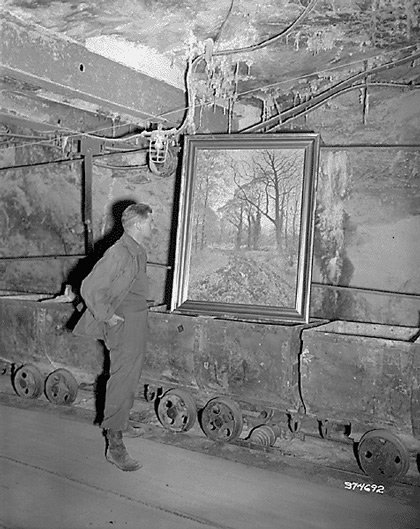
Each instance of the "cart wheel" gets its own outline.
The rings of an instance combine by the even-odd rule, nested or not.
[[[195,423],[197,414],[195,402],[189,392],[181,389],[169,389],[160,399],[157,408],[157,415],[162,425],[166,428],[174,432],[184,432],[190,430]]]
[[[409,466],[409,453],[405,446],[397,436],[384,429],[367,431],[362,437],[358,445],[358,455],[360,466],[365,473],[376,478],[380,477],[384,479],[395,479],[403,477],[407,473]]]
[[[43,376],[40,370],[35,366],[31,364],[26,364],[18,368],[14,374],[12,380],[12,384],[15,391],[18,395],[25,398],[36,399],[42,394],[43,388]]]
[[[201,423],[202,428],[206,436],[215,441],[224,441],[228,442],[237,439],[240,435],[242,431],[243,425],[242,413],[238,405],[232,399],[221,397],[217,397],[210,400],[202,410]]]
[[[64,404],[68,405],[74,402],[76,398],[78,389],[78,384],[71,372],[66,369],[60,368],[50,373],[45,382],[45,392],[46,396],[50,402],[61,405]]]

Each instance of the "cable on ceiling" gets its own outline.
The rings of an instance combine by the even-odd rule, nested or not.
[[[198,55],[195,59],[189,61],[186,74],[187,104],[185,107],[172,110],[153,116],[156,120],[163,119],[170,114],[182,111],[188,111],[180,127],[162,131],[164,134],[175,135],[180,135],[192,119],[193,114],[196,108],[211,106],[213,102],[196,104],[191,101],[192,90],[191,77],[195,66],[205,57],[205,53]],[[403,51],[418,46],[407,46],[372,56],[329,68],[313,72],[300,76],[261,86],[242,92],[236,95],[241,96],[285,84],[312,76],[318,75],[364,62],[364,61],[384,56],[388,54]],[[291,25],[280,33],[266,40],[256,44],[236,49],[221,50],[213,52],[213,56],[219,56],[251,51],[257,50],[272,44],[281,38],[287,36],[295,27],[315,6],[318,0],[312,0],[305,9],[296,19]],[[75,131],[66,137],[70,138],[81,136],[92,137],[96,139],[107,140],[111,140],[116,143],[121,142],[126,142],[133,139],[150,136],[153,133],[149,131],[144,131],[116,138],[105,137],[94,134],[109,129],[109,126],[96,130],[83,133]],[[41,140],[38,142],[30,143],[17,146],[14,148],[21,148],[41,144],[46,141],[52,140]],[[228,14],[219,31],[219,35],[225,23],[233,8],[234,0],[232,0]],[[125,127],[126,124],[116,125],[116,128]],[[113,151],[112,148],[106,148]]]
[[[290,122],[302,117],[311,112],[316,110],[330,100],[356,89],[362,89],[366,86],[362,83],[360,83],[344,88],[338,92],[334,93],[307,109],[303,110],[297,114],[281,120],[281,113],[279,116],[280,123],[274,125],[265,132],[275,132],[283,126],[290,123]],[[396,88],[406,88],[409,86],[402,83],[376,83],[372,82],[374,83],[369,83],[369,88],[387,88],[391,87]],[[416,88],[420,88],[420,84],[419,86]],[[263,126],[263,123],[260,124]]]
[[[130,170],[139,169],[145,167],[147,167],[147,163],[143,164],[131,165],[120,165],[106,164],[94,161],[92,165],[111,169],[119,169]]]
[[[204,52],[188,62],[186,74],[187,101],[186,114],[183,122],[177,130],[176,128],[164,132],[167,134],[179,135],[187,128],[188,124],[193,122],[194,113],[196,108],[195,101],[195,95],[192,88],[191,77],[200,61],[207,57],[207,52]],[[304,10],[287,28],[277,35],[259,43],[241,48],[215,51],[211,50],[211,56],[223,56],[246,52],[251,52],[265,47],[272,44],[281,38],[286,37],[295,27],[295,26],[305,18],[315,6],[318,0],[311,0],[307,7]],[[192,99],[192,104],[189,103]]]
[[[381,58],[389,54],[393,54],[410,49],[418,49],[417,44],[408,46],[385,52],[356,60],[329,68],[308,73],[304,75],[291,78],[261,86],[238,93],[238,96],[246,95],[255,92],[264,91],[270,88],[274,88],[280,85],[289,83],[310,77],[311,76],[316,76],[358,64],[377,58]],[[156,117],[160,118],[172,113],[177,113],[184,110],[187,110],[187,106],[182,108],[178,108],[160,114]],[[210,103],[201,103],[196,106],[202,107],[214,105],[211,101]]]
[[[372,56],[329,68],[312,72],[308,74],[283,80],[276,83],[265,85],[239,93],[238,96],[246,95],[255,92],[263,90],[307,78],[309,76],[315,76],[319,75],[365,62],[374,59],[385,57],[386,55],[393,54],[411,49],[417,49],[417,44],[403,47],[378,54]],[[48,147],[59,147],[50,143],[52,139],[41,139],[37,142],[26,143],[14,146],[15,149],[38,145]],[[104,137],[95,135],[92,133],[98,133],[109,129],[109,127],[103,127],[84,134],[100,138]],[[183,110],[187,110],[192,107],[185,107],[166,112],[155,117],[159,118],[171,113],[176,113]],[[71,135],[65,135],[69,138],[77,137],[84,133],[82,133],[73,130]],[[212,102],[202,103],[194,106],[203,107],[212,106]],[[0,136],[17,137],[18,135],[3,133]],[[403,85],[408,88],[418,88],[418,85]],[[116,125],[116,128],[125,127],[126,124]],[[122,153],[128,151],[116,151]],[[39,138],[36,136],[31,136],[34,138]],[[392,83],[392,85],[396,85],[396,83]],[[44,144],[48,141],[48,145]],[[109,150],[113,150],[112,148],[108,148]],[[135,148],[134,152],[138,150]]]
[[[197,64],[207,55],[203,53],[193,59],[189,59],[186,72],[186,83],[187,105],[183,110],[187,111],[180,126],[165,130],[161,130],[160,133],[166,136],[179,136],[193,121],[195,109],[195,95],[192,88],[191,77]],[[221,56],[253,51],[260,49],[272,44],[281,38],[286,37],[294,28],[315,6],[318,0],[312,0],[309,4],[290,26],[275,36],[256,44],[236,49],[220,50],[212,53],[213,56]],[[112,140],[113,143],[125,142],[142,137],[149,138],[155,134],[159,134],[159,131],[141,131],[143,132],[126,135],[118,138],[106,138],[90,133],[78,133],[77,136],[84,136],[104,140]],[[233,0],[232,1],[228,14],[221,28],[222,29],[233,8]],[[150,116],[157,119],[174,112],[172,111],[158,116]]]
[[[50,139],[44,136],[45,137],[43,137],[32,135],[15,134],[11,133],[0,133],[0,136],[3,137],[17,138],[26,139],[33,139],[44,140],[48,140]]]
[[[232,12],[234,4],[234,0],[231,0],[231,2],[230,7],[226,16],[217,33],[214,39],[214,43],[215,43],[219,40],[223,30]]]
[[[287,36],[292,32],[296,25],[297,25],[312,11],[318,1],[319,0],[311,0],[311,1],[301,14],[296,18],[294,22],[284,30],[278,34],[265,40],[261,42],[256,44],[234,49],[220,50],[213,53],[214,56],[218,56],[227,55],[245,52],[251,52],[256,50],[261,49],[272,44],[278,40]]]

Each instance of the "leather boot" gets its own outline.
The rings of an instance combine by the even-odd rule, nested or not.
[[[106,454],[106,459],[123,471],[135,471],[143,466],[136,460],[130,457],[123,442],[122,435],[122,431],[108,429],[106,432],[106,436],[108,443]]]
[[[147,430],[143,425],[135,426],[133,424],[129,423],[127,427],[123,432],[123,437],[132,438],[136,438],[142,436],[146,433],[147,433]]]

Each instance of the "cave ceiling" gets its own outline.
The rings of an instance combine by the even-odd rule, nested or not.
[[[158,108],[147,102],[157,90],[154,84],[149,87],[150,94],[143,103],[145,116],[157,116],[168,127],[178,123],[180,118],[165,121],[171,110],[182,107],[174,92],[186,93],[187,65],[200,56],[189,79],[196,101],[204,106],[212,103],[225,109],[232,105],[236,111],[243,105],[259,109],[266,118],[323,93],[352,76],[373,71],[368,82],[398,84],[404,89],[416,88],[420,82],[419,36],[420,32],[420,2],[416,0],[262,0],[214,0],[210,2],[199,0],[73,0],[3,0],[5,12],[26,24],[31,24],[82,45],[88,50],[136,70],[168,87],[166,106]],[[22,99],[12,108],[12,98],[2,102],[3,113],[11,112],[28,118],[37,104],[48,114],[58,105],[81,108],[94,114],[97,109],[94,102],[39,87],[29,79],[14,79],[11,75],[2,77],[3,94],[15,91],[26,97],[26,107]],[[108,109],[104,110],[118,115],[118,105]],[[400,66],[379,68],[400,60]],[[39,122],[48,120],[39,108]]]

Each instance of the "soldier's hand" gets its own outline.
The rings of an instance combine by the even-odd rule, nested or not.
[[[107,323],[112,327],[119,323],[120,321],[124,321],[124,318],[118,315],[114,314],[108,321],[107,319]]]

